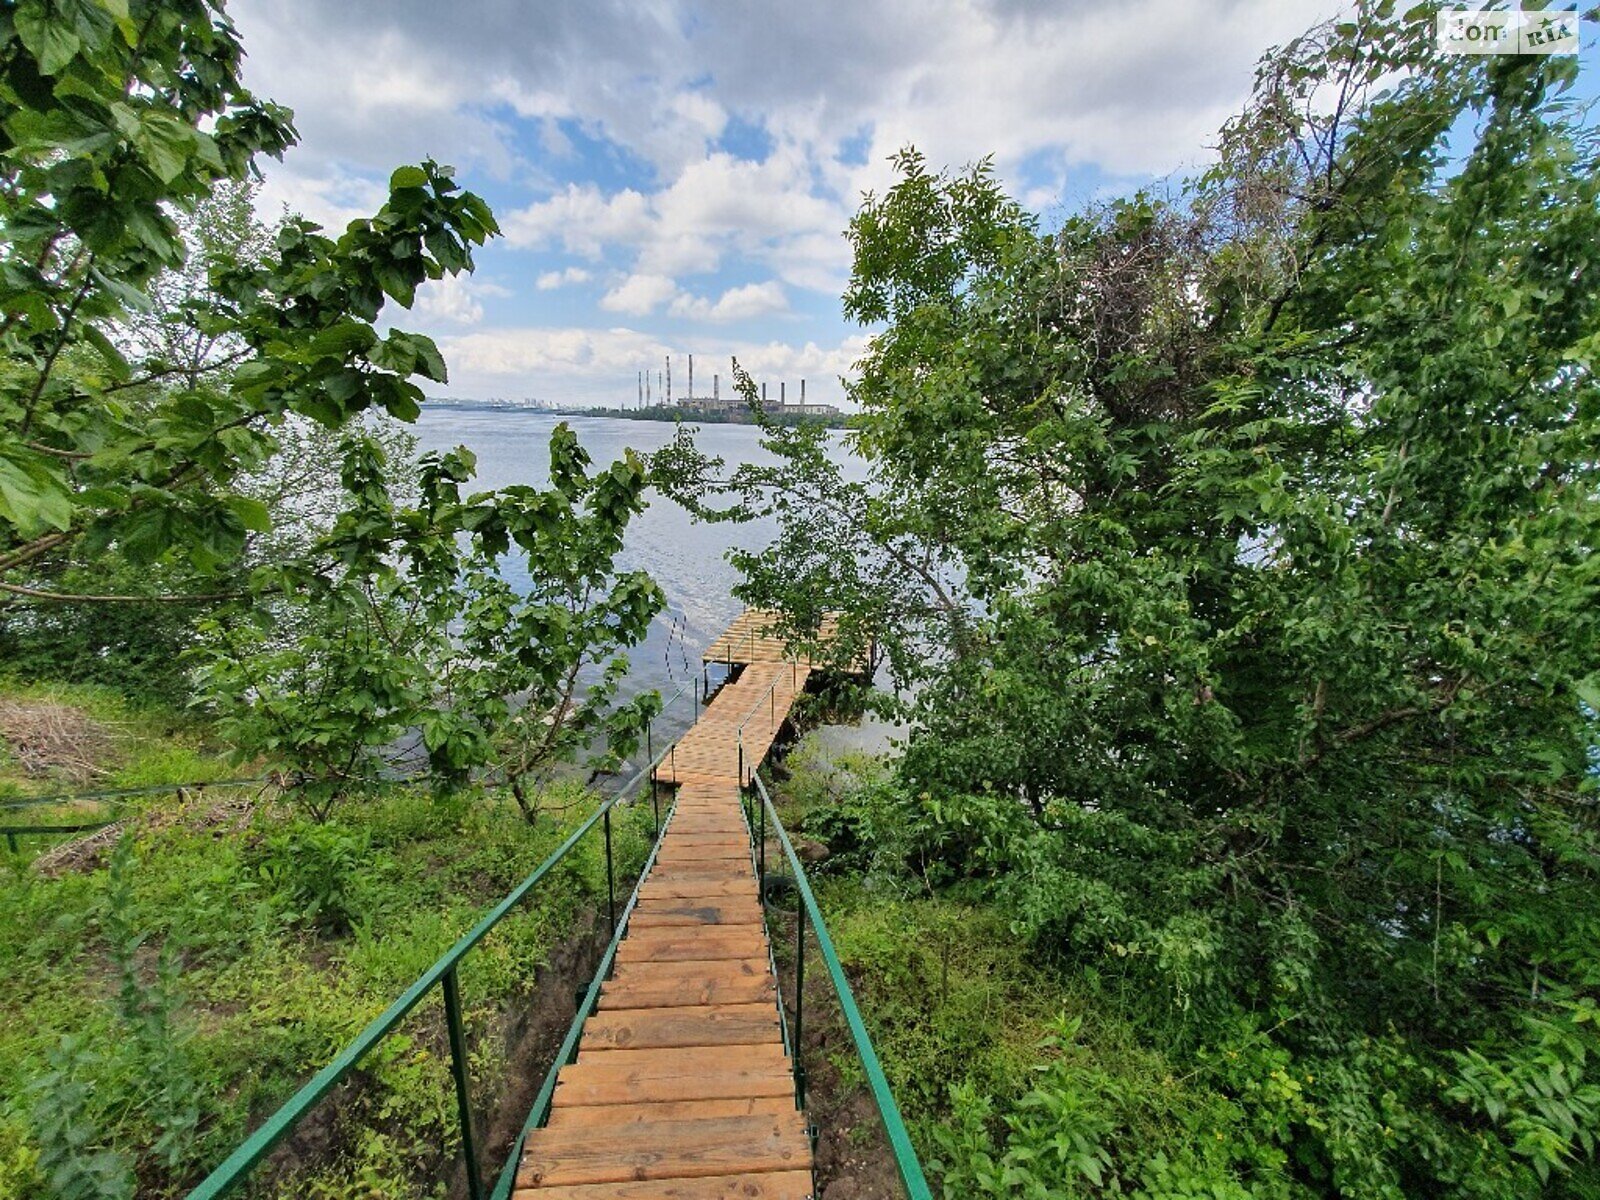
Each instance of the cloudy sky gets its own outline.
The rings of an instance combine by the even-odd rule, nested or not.
[[[483,252],[473,278],[431,286],[400,324],[438,337],[451,368],[451,395],[631,404],[638,370],[672,353],[678,395],[685,353],[695,353],[698,392],[734,353],[763,379],[809,380],[808,399],[832,401],[864,337],[838,311],[850,257],[842,233],[863,192],[887,186],[889,154],[913,143],[935,163],[957,166],[991,153],[1008,188],[1046,218],[1203,163],[1217,128],[1245,99],[1257,55],[1337,9],[1337,0],[811,0],[788,4],[634,0],[239,0],[230,7],[245,40],[249,86],[294,109],[302,143],[269,172],[263,206],[274,215],[285,205],[333,228],[377,209],[391,168],[430,155],[457,168],[460,180],[489,199],[506,235]]]

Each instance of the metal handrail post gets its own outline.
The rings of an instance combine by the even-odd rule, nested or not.
[[[800,904],[797,913],[795,1008],[793,1046],[796,1099],[797,1108],[803,1110],[805,1102],[805,1072],[803,1056],[803,1025],[806,905]]]
[[[484,1195],[473,1128],[469,1089],[469,1065],[460,1005],[456,966],[451,966],[443,976],[442,987],[451,1059],[451,1068],[454,1078],[469,1197],[473,1200],[481,1200]]]
[[[615,883],[612,830],[610,812],[608,808],[604,817],[604,833],[608,902],[608,911],[611,933],[615,935],[617,924],[615,898]]]

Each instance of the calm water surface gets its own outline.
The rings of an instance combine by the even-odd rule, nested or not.
[[[666,700],[699,673],[701,652],[741,609],[730,592],[739,576],[725,558],[729,549],[758,549],[770,543],[776,531],[775,523],[711,524],[695,521],[684,508],[652,491],[649,507],[630,524],[618,565],[621,570],[646,570],[666,594],[667,607],[656,619],[645,642],[630,653],[631,669],[625,692],[659,689]],[[533,411],[427,405],[412,428],[423,450],[447,450],[463,444],[477,456],[478,486],[491,489],[516,484],[543,486],[548,482],[548,447],[551,431],[562,420],[570,424],[598,469],[631,448],[643,454],[665,446],[675,433],[672,424],[596,417],[558,417]],[[695,439],[705,453],[721,457],[729,463],[774,461],[759,446],[759,431],[752,426],[708,425],[700,427]],[[692,701],[681,699],[664,715],[658,728],[665,733],[679,733],[692,715]],[[514,558],[507,561],[507,578],[514,584],[528,581],[521,562]],[[847,467],[860,465],[836,440],[839,458]]]

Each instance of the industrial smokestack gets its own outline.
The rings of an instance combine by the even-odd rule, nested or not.
[[[693,377],[694,373],[693,369],[694,365],[693,358],[693,354],[688,354],[688,388],[687,399],[691,402],[694,398],[694,381]]]
[[[764,407],[767,401],[767,385],[763,381],[761,389],[761,401]]]
[[[666,357],[666,400],[669,406],[672,404],[672,389],[671,362],[670,353]]]
[[[786,381],[780,381],[780,398],[779,405],[780,411],[786,408]]]
[[[642,408],[644,404],[644,374],[641,369],[638,373],[638,405]]]
[[[800,403],[803,408],[806,402],[806,381],[804,377],[800,382]]]
[[[713,380],[713,400],[716,401],[720,399],[720,376],[714,373]]]

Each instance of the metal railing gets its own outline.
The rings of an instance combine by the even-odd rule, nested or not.
[[[548,1118],[559,1071],[575,1058],[585,1022],[592,1013],[598,1001],[602,987],[609,975],[630,917],[639,900],[639,888],[650,873],[661,845],[659,833],[639,874],[639,883],[630,896],[620,922],[614,927],[611,940],[581,1001],[520,1133],[513,1145],[492,1194],[492,1200],[506,1200],[511,1195],[527,1138],[533,1130],[543,1125]],[[673,811],[670,807],[666,818],[669,823]]]
[[[904,1190],[911,1200],[931,1200],[931,1192],[890,1089],[799,858],[758,772],[751,772],[756,796],[756,821],[751,824],[757,843],[757,867],[761,898],[767,903],[765,850],[768,817],[789,864],[798,898],[795,956],[795,982],[792,1028],[788,1035],[795,1069],[797,1107],[804,1108],[806,1078],[803,1060],[804,980],[807,928],[809,924],[875,1101]]]
[[[634,775],[622,789],[607,799],[543,862],[463,936],[379,1016],[239,1146],[189,1194],[189,1200],[209,1200],[226,1195],[246,1178],[252,1169],[436,987],[442,990],[469,1197],[476,1200],[484,1197],[471,1110],[466,1039],[462,1021],[457,974],[458,965],[475,946],[526,898],[533,888],[599,824],[603,827],[606,853],[607,909],[613,941],[601,968],[603,973],[625,926],[617,917],[610,810],[631,796],[643,780],[654,773],[658,759]],[[661,822],[657,808],[656,837],[640,878],[648,871],[660,842]],[[515,1154],[501,1175],[514,1174]],[[598,975],[590,993],[598,991]]]
[[[46,823],[11,824],[8,818],[0,818],[0,834],[4,835],[11,853],[19,853],[18,837],[25,835],[58,835],[94,831],[116,823],[125,817],[128,807],[126,800],[142,796],[189,792],[201,793],[206,789],[233,786],[252,786],[270,782],[272,777],[262,776],[244,779],[225,779],[57,794],[0,801],[0,812],[9,813],[44,807],[61,807],[89,802],[102,806],[102,813],[78,820],[50,820]]]
[[[736,738],[738,758],[738,777],[741,787],[749,786],[751,776],[754,770],[748,776],[745,768],[745,757],[743,733],[746,726],[765,702],[769,708],[769,724],[776,725],[775,704],[775,691],[781,680],[781,671],[773,680],[766,691],[745,714],[736,729]],[[798,692],[798,663],[791,660],[791,687],[794,692]]]

